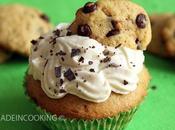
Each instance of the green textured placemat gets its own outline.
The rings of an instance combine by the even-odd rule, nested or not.
[[[137,113],[127,129],[128,130],[175,130],[175,99],[174,95],[175,89],[175,62],[169,61],[153,56],[146,54],[146,64],[150,71],[153,79],[150,86],[156,86],[157,89],[151,90],[147,98]],[[28,62],[27,59],[20,58],[15,56],[12,60],[4,64],[0,65],[0,115],[5,114],[35,114],[34,108],[32,108],[25,98],[23,91],[22,85],[23,81],[23,77],[27,67]],[[53,23],[56,24],[60,22],[70,22],[74,17],[76,9],[84,4],[88,0],[0,0],[0,3],[14,3],[18,2],[39,8],[49,15]],[[154,12],[175,12],[174,6],[175,2],[174,0],[168,0],[164,1],[160,0],[134,0],[138,3],[145,7],[145,8],[149,13]],[[47,130],[38,122],[0,122],[0,130]]]

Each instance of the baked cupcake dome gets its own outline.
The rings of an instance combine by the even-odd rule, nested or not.
[[[127,95],[124,95],[112,93],[108,100],[102,103],[95,103],[83,100],[84,99],[79,98],[76,96],[68,94],[64,98],[58,99],[52,99],[47,96],[42,89],[40,81],[35,81],[31,75],[27,75],[26,79],[26,83],[27,91],[28,95],[34,100],[37,105],[49,112],[58,116],[59,116],[63,115],[68,118],[85,119],[90,119],[90,120],[94,119],[98,119],[116,116],[117,115],[122,112],[126,112],[131,109],[137,107],[142,102],[144,98],[147,94],[148,84],[149,84],[150,76],[146,68],[145,67],[141,73],[139,74],[140,80],[138,84],[138,88],[133,92]]]

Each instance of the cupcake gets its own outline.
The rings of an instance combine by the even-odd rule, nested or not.
[[[79,9],[76,17],[72,24],[67,24],[63,23],[58,25],[56,29],[42,36],[36,40],[31,41],[33,42],[29,59],[29,67],[25,79],[25,89],[30,101],[34,102],[37,111],[41,114],[48,116],[56,115],[56,120],[48,120],[43,123],[52,130],[123,130],[131,120],[138,107],[142,102],[147,94],[147,90],[150,78],[148,71],[144,65],[144,59],[143,50],[145,50],[151,39],[151,31],[149,17],[143,9],[137,5],[129,1],[117,0],[100,0],[94,3],[89,1],[83,8]]]

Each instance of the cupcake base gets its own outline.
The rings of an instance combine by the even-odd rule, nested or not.
[[[57,117],[53,119],[55,120],[51,120],[43,121],[42,123],[51,130],[124,130],[128,124],[131,120],[133,116],[137,110],[138,107],[136,107],[131,110],[126,112],[122,112],[116,116],[107,118],[99,119],[90,120],[74,119],[68,119],[63,116]],[[43,109],[39,107],[28,97],[28,98],[35,108],[39,115],[41,115],[45,117],[49,117],[53,116],[52,114]]]
[[[119,101],[126,99],[127,100],[127,105],[129,105],[128,103],[131,103],[131,98],[133,102],[133,104],[131,107],[115,114],[113,116],[109,116],[101,118],[96,118],[94,117],[90,118],[76,117],[68,116],[64,113],[66,110],[61,114],[52,111],[47,108],[53,108],[49,105],[52,105],[57,110],[61,108],[60,100],[52,100],[49,98],[42,92],[39,81],[31,80],[33,82],[30,82],[30,77],[26,72],[26,77],[24,83],[24,87],[26,95],[32,104],[33,104],[37,111],[39,115],[45,116],[47,117],[54,116],[54,120],[51,120],[43,121],[43,124],[49,128],[51,130],[124,130],[125,128],[131,120],[139,105],[143,100],[146,95],[148,88],[148,84],[150,79],[148,71],[144,68],[143,72],[141,74],[141,78],[139,83],[138,88],[135,92],[129,95],[125,95],[125,97],[121,98],[123,99],[119,98],[121,100],[112,100],[111,104],[117,105],[115,104],[120,102]],[[65,101],[65,99],[61,99],[63,103],[62,105],[68,104],[70,108],[71,107],[74,107],[71,109],[76,109],[78,108],[73,108],[78,104],[75,104],[75,102],[68,101],[70,100]],[[81,104],[86,103],[83,99],[83,103],[81,101],[81,99],[78,99],[79,106]],[[50,104],[47,106],[43,106],[47,101]],[[134,99],[138,99],[138,103],[134,102],[137,101]],[[31,91],[29,91],[29,87],[31,87]],[[111,106],[109,106],[105,104],[107,108]],[[90,109],[94,111],[93,107]],[[69,99],[73,100],[73,97]],[[98,108],[99,111],[100,107],[100,106]],[[60,115],[64,115],[65,116],[60,116]],[[96,104],[91,105],[93,106]],[[55,115],[51,114],[54,113]],[[130,102],[128,102],[129,99]]]

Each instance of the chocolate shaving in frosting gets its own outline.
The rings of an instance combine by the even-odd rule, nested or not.
[[[80,49],[72,49],[71,53],[71,57],[73,57],[78,55],[82,52],[81,51]]]
[[[67,92],[63,89],[61,89],[60,88],[59,93],[65,93]]]
[[[53,32],[55,35],[59,37],[60,35],[60,30],[58,29],[56,30],[53,31]]]
[[[85,63],[84,62],[84,57],[80,57],[79,62]]]
[[[61,66],[57,67],[55,67],[55,76],[58,78],[62,77],[61,76]]]
[[[71,81],[76,79],[75,75],[74,74],[70,68],[64,73],[64,76],[67,80]]]
[[[128,85],[128,81],[124,80],[123,84],[126,85]]]
[[[102,62],[107,63],[105,62],[110,62],[111,60],[111,58],[109,57],[107,57],[103,59]]]
[[[67,54],[63,51],[61,50],[55,54],[58,56],[59,54],[61,56],[65,56]]]
[[[94,72],[96,71],[92,68],[88,71],[93,72]]]
[[[34,45],[38,44],[38,41],[37,40],[33,40],[30,42]]]

